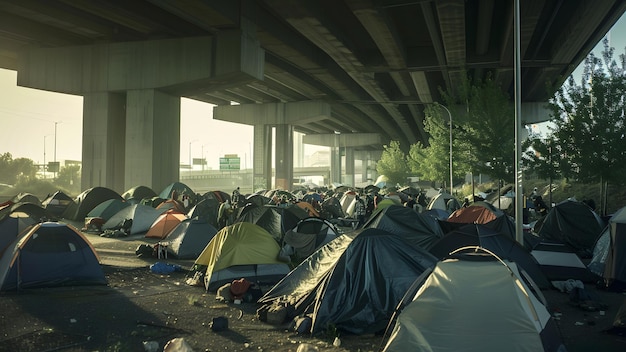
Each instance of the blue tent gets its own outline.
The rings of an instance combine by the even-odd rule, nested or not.
[[[107,282],[101,267],[95,250],[87,239],[74,227],[64,223],[47,222],[34,225],[27,231],[8,246],[0,258],[0,291],[30,288],[84,285],[105,285]]]

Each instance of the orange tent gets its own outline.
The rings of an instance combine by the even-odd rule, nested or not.
[[[318,212],[316,210],[311,204],[307,202],[302,201],[295,204],[306,211],[307,211],[308,215],[312,217],[320,217]]]
[[[174,210],[181,213],[185,213],[185,208],[182,202],[172,199],[168,199],[166,200],[165,200],[156,207],[156,209],[161,209]]]
[[[152,238],[163,239],[168,236],[171,231],[182,221],[187,218],[186,215],[180,212],[171,209],[166,212],[160,215],[154,222],[150,228],[145,235],[146,238]]]
[[[470,224],[485,224],[497,218],[497,215],[491,210],[482,206],[474,205],[468,207],[459,209],[452,213],[447,220],[450,222]]]

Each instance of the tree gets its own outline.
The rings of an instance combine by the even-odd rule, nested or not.
[[[457,112],[454,106],[465,106],[463,114],[452,114],[452,130],[453,178],[463,178],[466,173],[490,175],[492,178],[513,181],[515,161],[515,128],[514,107],[507,94],[489,77],[483,81],[475,83],[468,78],[453,92],[441,92],[446,105],[452,108],[435,105],[426,106],[424,123],[425,129],[429,134],[429,147],[418,144],[411,145],[409,153],[409,163],[412,171],[427,179],[436,180],[447,180],[450,172],[450,118],[448,111]]]
[[[13,184],[20,180],[35,178],[37,170],[37,168],[31,159],[21,158],[13,159],[12,155],[8,152],[0,155],[0,183]]]
[[[435,181],[439,181],[443,184],[447,184],[449,176],[449,119],[442,115],[447,113],[441,106],[428,106],[425,110],[424,126],[429,135],[429,145],[427,148],[419,142],[410,146],[407,164],[412,173],[419,176],[424,179]]]
[[[538,150],[551,148],[552,166],[558,166],[562,176],[586,183],[601,182],[602,211],[606,209],[606,191],[609,184],[620,185],[624,184],[623,175],[626,170],[624,162],[626,155],[626,55],[620,55],[619,63],[613,59],[614,51],[605,39],[601,59],[592,53],[585,59],[582,77],[580,84],[571,76],[549,102],[554,124],[552,137],[544,140],[535,140],[532,146]],[[530,162],[546,162],[540,158],[530,158]]]
[[[55,184],[59,186],[72,191],[73,192],[80,190],[80,178],[81,180],[80,171],[80,165],[67,165],[60,169],[56,179]]]
[[[384,175],[388,178],[390,184],[405,184],[408,176],[409,176],[409,169],[407,165],[407,161],[406,154],[401,150],[399,141],[392,141],[387,145],[383,145],[383,151],[380,159],[376,165],[376,169],[379,174]]]
[[[515,112],[513,103],[508,95],[489,75],[485,80],[476,82],[466,78],[465,82],[453,93],[443,93],[444,100],[450,105],[459,104],[466,107],[465,116],[460,116],[456,118],[458,122],[454,129],[455,141],[454,149],[458,151],[455,155],[455,168],[468,173],[477,174],[482,173],[511,183],[514,179],[515,157]]]

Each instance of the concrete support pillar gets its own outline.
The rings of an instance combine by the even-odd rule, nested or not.
[[[370,177],[374,183],[379,176],[378,173],[376,169],[376,164],[380,159],[382,155],[382,150],[378,151],[371,151],[369,152],[370,158],[370,165],[369,167]]]
[[[253,132],[253,191],[260,189],[271,189],[272,167],[272,129],[270,125],[262,124],[255,124]]]
[[[272,165],[271,142],[271,126],[276,126],[276,171],[276,186],[285,189],[291,189],[293,181],[293,126],[298,124],[319,121],[330,118],[330,104],[321,102],[296,102],[292,103],[277,103],[215,106],[214,110],[213,119],[251,125],[254,125],[254,185],[255,189],[271,189],[271,169]]]
[[[351,186],[355,186],[355,149],[351,147],[345,147],[345,174],[343,184]]]
[[[334,139],[331,147],[330,162],[330,170],[331,168],[330,175],[330,183],[342,184],[341,173],[342,175],[341,154],[340,141],[341,139],[339,134],[334,134]]]
[[[362,167],[361,173],[362,181],[360,182],[369,182],[368,178],[368,171],[370,159],[370,155],[369,152],[363,152],[361,153]]]
[[[332,134],[305,135],[303,139],[303,143],[330,147],[331,151],[331,162],[330,183],[342,183],[347,182],[353,186],[355,182],[354,154],[355,150],[361,147],[376,145],[377,146],[382,145],[381,136],[375,133],[359,133],[343,134],[336,133]],[[346,162],[345,166],[346,170],[342,170],[342,164],[341,160],[342,154],[346,154]],[[344,173],[349,176],[345,180],[341,177]],[[380,159],[380,152],[377,160]]]
[[[150,186],[157,194],[173,181],[179,179],[180,149],[180,98],[151,89],[132,90],[127,93],[125,167],[125,190],[140,185]]]
[[[83,106],[83,136],[82,153],[83,159],[81,175],[81,189],[86,189],[98,186],[106,187],[121,193],[125,192],[124,175],[125,169],[124,158],[125,154],[126,114],[125,108],[126,104],[126,94],[108,93],[92,93],[84,95]]]
[[[276,158],[275,163],[275,182],[276,188],[287,190],[291,190],[293,186],[293,125],[281,124],[276,126],[276,139],[275,144],[276,148],[275,153]]]

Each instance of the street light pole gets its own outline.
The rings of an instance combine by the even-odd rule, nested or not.
[[[48,178],[47,177],[46,172],[47,168],[46,159],[46,138],[52,135],[46,135],[44,136],[43,155],[43,171],[44,179]]]
[[[205,158],[204,157],[204,145],[202,145],[201,148],[201,156],[202,160],[201,161],[202,167],[202,171],[204,171]]]
[[[452,134],[452,116],[450,110],[442,104],[435,102],[436,105],[444,109],[448,113],[449,117],[449,168],[450,176],[449,174],[450,180],[450,194],[452,194],[453,184],[453,149],[452,145],[453,141]]]
[[[57,176],[57,158],[56,154],[57,148],[57,125],[60,123],[62,123],[62,121],[55,121],[54,124],[55,127],[54,132],[54,161],[55,167],[54,176],[55,180]]]
[[[193,168],[192,164],[191,149],[192,143],[196,142],[198,140],[193,140],[189,142],[189,166],[191,171]]]

